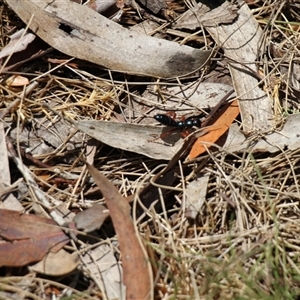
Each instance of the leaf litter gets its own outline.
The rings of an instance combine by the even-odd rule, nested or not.
[[[52,251],[56,252],[69,242],[69,238],[64,233],[55,223],[53,220],[46,218],[42,218],[31,214],[29,215],[13,211],[0,209],[1,220],[0,227],[2,240],[9,241],[7,242],[2,241],[0,245],[0,266],[8,266],[13,267],[26,265],[30,263],[38,261],[42,259],[48,251]]]
[[[16,72],[29,79],[28,87],[8,86],[5,81],[12,75],[4,65],[1,84],[0,116],[2,121],[0,151],[7,174],[1,186],[2,207],[13,207],[23,212],[22,216],[42,215],[53,219],[58,236],[64,236],[69,242],[57,257],[48,247],[40,256],[40,263],[30,268],[37,278],[18,277],[7,268],[2,268],[4,275],[0,280],[1,290],[11,296],[26,282],[26,290],[22,289],[24,297],[41,295],[40,285],[52,292],[56,289],[62,298],[68,293],[83,299],[128,299],[141,292],[136,288],[142,288],[148,298],[154,293],[156,299],[212,297],[218,299],[240,297],[262,299],[275,294],[284,298],[298,298],[299,285],[297,280],[299,273],[298,251],[299,145],[297,129],[299,104],[297,98],[298,79],[295,72],[286,68],[292,64],[295,71],[299,64],[284,52],[296,45],[295,28],[286,23],[266,23],[261,17],[272,18],[276,9],[284,15],[287,8],[281,3],[260,6],[248,1],[241,9],[238,5],[231,18],[215,28],[203,21],[199,26],[194,18],[192,26],[199,32],[180,31],[168,14],[174,12],[179,15],[188,10],[190,3],[171,3],[153,18],[158,25],[147,39],[157,32],[162,39],[185,44],[190,48],[219,44],[229,59],[234,59],[229,46],[228,32],[241,43],[241,38],[232,26],[249,19],[247,26],[257,25],[263,28],[276,45],[270,53],[268,43],[261,53],[267,53],[269,64],[262,60],[264,81],[252,79],[245,83],[247,66],[240,68],[239,61],[229,65],[230,71],[237,66],[232,78],[225,80],[233,83],[242,112],[233,125],[225,121],[221,131],[229,127],[225,143],[218,145],[215,139],[207,141],[214,147],[205,147],[206,151],[187,161],[189,154],[199,134],[199,142],[213,127],[191,129],[189,137],[183,137],[181,132],[157,124],[153,118],[156,113],[176,112],[178,122],[182,117],[199,116],[203,124],[220,99],[232,88],[222,85],[209,87],[210,70],[200,70],[185,77],[170,80],[135,76],[140,70],[131,73],[128,64],[124,73],[116,73],[77,59],[71,59],[58,52],[45,53],[29,65],[21,60]],[[138,20],[147,7],[136,9],[120,5],[124,27],[129,27]],[[255,105],[245,97],[254,85],[256,95],[267,93],[271,97],[259,103],[271,105],[274,99],[274,111],[270,122],[269,106]],[[96,170],[91,167],[93,174],[102,174],[106,179],[100,183],[89,175],[82,159],[83,152]],[[248,130],[249,121],[246,102],[253,113],[254,127],[264,121],[268,130]],[[29,241],[21,239],[14,242],[3,240],[18,256],[18,244],[23,243],[21,252]],[[48,231],[35,238],[35,243],[50,243],[53,238]],[[65,225],[78,219],[81,214],[83,222],[75,230]],[[79,59],[87,41],[78,48],[69,53]],[[220,52],[216,55],[219,65],[227,69],[227,62]],[[4,18],[4,35],[10,35],[10,18]],[[70,271],[77,276],[76,290],[70,287]],[[288,8],[291,17],[297,20],[296,4]],[[102,212],[107,208],[110,212],[109,218],[95,211],[99,204]],[[52,269],[62,258],[66,261],[61,268]],[[291,83],[280,74],[293,74]],[[126,207],[126,213],[118,217],[122,207]],[[4,209],[3,216],[10,217],[10,211]],[[38,233],[36,222],[30,231]],[[278,70],[278,57],[283,62]],[[222,73],[214,79],[222,81]],[[23,263],[16,261],[16,270]],[[159,72],[166,73],[161,64]],[[216,115],[222,120],[223,112]],[[74,31],[75,37],[83,33]],[[17,228],[24,226],[16,221]],[[14,229],[10,224],[5,230]],[[252,86],[242,91],[251,82]],[[202,26],[207,26],[205,33]]]

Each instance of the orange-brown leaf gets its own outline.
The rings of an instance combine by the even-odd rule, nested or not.
[[[218,140],[229,128],[229,127],[238,115],[239,113],[238,101],[236,100],[223,107],[219,112],[216,118],[210,123],[209,123],[208,133],[203,136],[199,137],[193,146],[190,152],[188,159],[192,159],[195,158],[206,151],[206,148],[208,148]]]

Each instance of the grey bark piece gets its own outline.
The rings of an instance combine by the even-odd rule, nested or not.
[[[123,272],[122,265],[116,258],[113,252],[113,248],[107,244],[102,244],[96,247],[81,255],[81,258],[89,274],[94,281],[98,287],[105,295],[105,299],[110,300],[115,300],[117,299],[122,300],[126,300],[126,287],[122,281],[122,276]]]
[[[234,86],[239,102],[243,125],[244,132],[250,132],[255,130],[266,131],[273,129],[275,124],[272,109],[272,99],[263,91],[259,85],[259,80],[255,76],[257,69],[255,64],[258,54],[258,50],[261,43],[262,35],[262,31],[249,8],[243,1],[238,11],[238,17],[235,23],[227,25],[223,25],[215,27],[206,27],[207,30],[219,46],[223,48],[225,55],[232,61],[229,66],[233,81]]]
[[[8,0],[8,4],[23,21],[29,25],[30,29],[42,39],[54,48],[66,54],[101,65],[109,69],[122,72],[141,75],[167,78],[172,77],[182,76],[195,71],[202,67],[207,61],[210,55],[210,51],[196,49],[165,40],[159,39],[135,32],[124,28],[115,22],[111,21],[85,6],[66,0],[24,0],[20,1]]]

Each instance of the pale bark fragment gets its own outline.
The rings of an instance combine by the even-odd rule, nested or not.
[[[257,67],[255,62],[258,56],[259,49],[262,39],[262,31],[258,23],[252,14],[248,6],[244,2],[238,11],[238,19],[232,24],[206,28],[219,46],[223,49],[225,54],[230,60],[229,67],[232,77],[235,90],[238,97],[241,113],[244,132],[250,132],[256,130],[260,130],[264,131],[273,129],[275,125],[272,109],[272,100],[268,94],[259,86],[259,82],[257,74]]]

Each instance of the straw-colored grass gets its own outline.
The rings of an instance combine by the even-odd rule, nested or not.
[[[208,153],[192,163],[179,162],[175,167],[177,177],[169,188],[162,187],[160,197],[161,209],[151,206],[144,210],[145,219],[136,215],[136,226],[146,245],[154,276],[155,299],[300,299],[300,150],[283,150],[276,153],[228,153],[220,149]],[[46,104],[69,119],[80,120],[94,119],[103,120],[126,120],[124,110],[130,110],[130,97],[136,95],[142,98],[141,90],[157,82],[136,77],[104,71],[99,67],[79,62],[76,68],[71,64],[63,64],[59,67],[46,61],[48,57],[65,58],[62,54],[54,52],[39,60],[20,67],[13,72],[4,72],[0,78],[0,115],[5,114],[2,121],[8,126],[19,126],[20,138],[13,141],[16,148],[29,148],[34,158],[45,165],[36,165],[34,160],[23,160],[33,173],[40,188],[49,198],[54,207],[62,203],[72,211],[76,212],[98,202],[106,203],[83,170],[81,159],[89,138],[83,134],[76,140],[75,131],[59,137],[62,141],[57,149],[44,153],[31,145],[22,134],[24,128],[31,127],[34,133],[36,127],[51,128],[50,124],[62,121],[43,105]],[[265,78],[265,88],[274,100],[274,112],[280,128],[288,115],[299,112],[299,79],[291,76],[293,68],[299,68],[299,56],[300,1],[258,1],[247,1],[264,32],[263,50],[264,56],[258,58],[257,64]],[[72,274],[53,278],[32,274],[23,268],[1,268],[0,299],[8,299],[9,295],[18,294],[20,299],[48,299],[53,292],[63,295],[60,299],[106,299],[93,281],[80,269]],[[102,145],[97,145],[94,165],[114,183],[122,194],[127,197],[134,194],[144,184],[149,184],[152,173],[162,162]],[[192,180],[203,175],[209,176],[206,200],[196,220],[186,219],[184,209],[186,187]],[[8,36],[23,26],[9,8],[2,2],[1,19],[2,25],[0,43],[2,49],[9,41]],[[6,86],[5,81],[9,73],[20,74],[38,83],[32,90],[22,98],[23,89]],[[19,193],[17,197],[27,211],[35,211],[32,194],[28,190],[25,194]],[[117,240],[109,223],[95,238],[98,242],[106,239]],[[129,8],[125,19],[128,25],[136,22],[137,14]],[[174,9],[180,14],[185,3],[181,1]],[[212,72],[205,70],[199,78],[204,79]],[[18,175],[11,169],[12,181],[17,180]],[[77,145],[71,148],[68,143],[75,140]],[[253,134],[253,141],[262,137]],[[161,93],[160,86],[156,85],[157,92]],[[76,251],[73,245],[68,251]],[[64,292],[68,290],[71,296]]]

